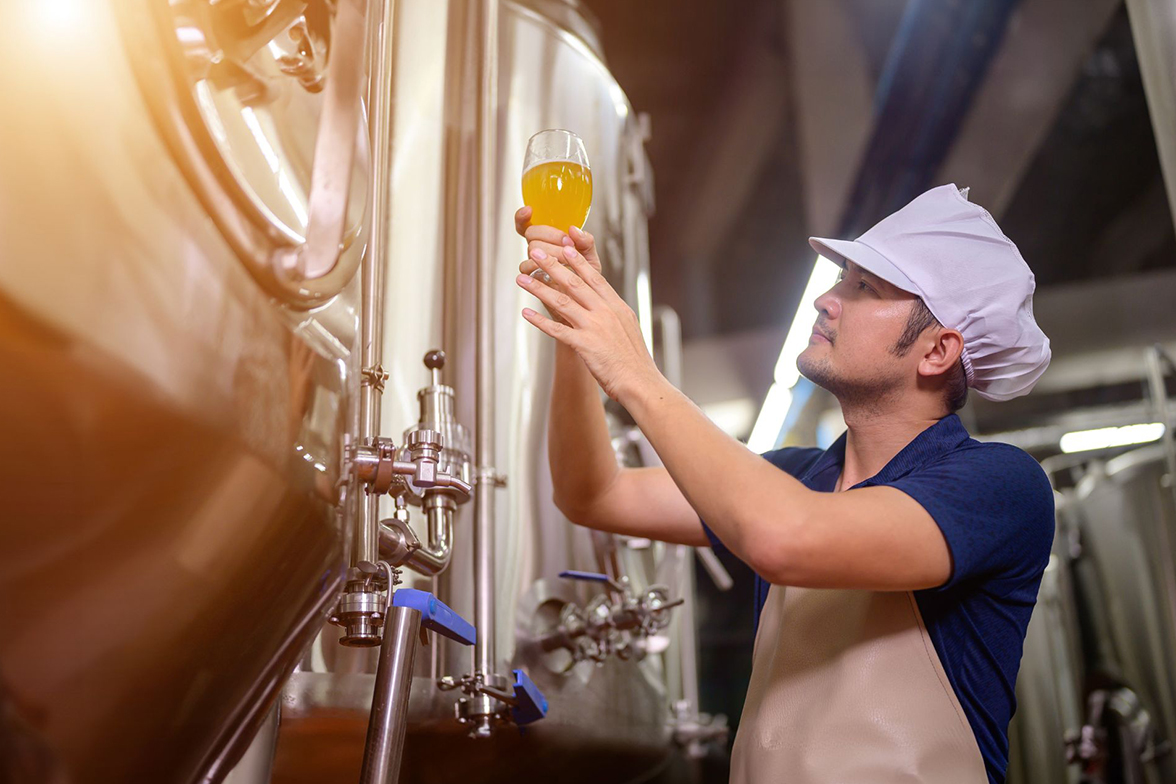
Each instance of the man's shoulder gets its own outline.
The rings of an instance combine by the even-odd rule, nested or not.
[[[761,455],[775,466],[797,478],[801,477],[813,465],[817,462],[824,453],[822,449],[815,447],[785,447],[780,449],[772,450]]]
[[[979,577],[993,594],[1019,592],[1028,585],[1034,591],[1049,558],[1055,534],[1054,491],[1044,470],[1033,456],[1016,446],[998,442],[983,442],[968,438],[953,448],[945,451],[892,483],[919,503],[941,528],[953,557],[953,575],[946,587],[975,590]]]
[[[1012,484],[1025,491],[1052,496],[1052,486],[1045,471],[1034,457],[1022,449],[1008,443],[993,441],[980,441],[969,437],[955,448],[946,452],[926,466],[929,471],[945,465],[956,466],[960,470],[978,473],[977,480],[991,489],[996,489],[994,485]]]
[[[930,489],[958,514],[981,515],[993,521],[1003,519],[1021,528],[1025,535],[1042,541],[1052,540],[1054,525],[1054,491],[1047,474],[1032,455],[1010,443],[969,439],[915,469],[894,484],[905,490],[921,487]]]

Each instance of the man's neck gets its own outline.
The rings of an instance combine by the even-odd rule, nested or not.
[[[917,436],[940,419],[944,413],[906,411],[844,412],[847,428],[847,437],[844,462],[841,476],[840,489],[845,490],[875,475],[896,455]]]

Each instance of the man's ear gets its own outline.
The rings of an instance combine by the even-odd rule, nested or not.
[[[919,374],[925,376],[934,376],[946,373],[955,367],[962,353],[963,343],[962,334],[956,330],[943,328],[935,334],[918,367]]]

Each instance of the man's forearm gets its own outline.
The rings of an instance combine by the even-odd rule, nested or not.
[[[654,448],[677,485],[697,512],[736,555],[757,569],[778,563],[780,549],[788,545],[788,537],[806,517],[812,493],[799,482],[778,470],[717,427],[684,395],[663,379],[646,384],[622,401]]]
[[[614,480],[619,470],[611,441],[598,384],[576,353],[560,343],[557,347],[548,432],[548,450],[556,503],[569,516],[588,507]]]

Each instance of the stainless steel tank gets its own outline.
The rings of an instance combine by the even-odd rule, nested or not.
[[[1084,721],[1084,668],[1078,610],[1075,600],[1070,563],[1072,555],[1072,502],[1061,494],[1055,494],[1058,523],[1050,560],[1043,574],[1035,608],[1026,633],[1016,687],[1017,706],[1009,728],[1009,761],[1006,781],[1010,784],[1077,784],[1081,779],[1081,768],[1070,761],[1070,746],[1079,735]]]
[[[513,231],[512,213],[521,205],[520,179],[527,138],[545,127],[571,128],[584,139],[593,170],[594,198],[587,228],[595,234],[611,282],[636,309],[648,336],[652,333],[645,224],[651,209],[649,171],[642,145],[644,129],[605,65],[592,27],[573,3],[498,3],[492,178],[479,183],[477,95],[485,72],[476,59],[480,19],[469,3],[399,0],[396,14],[393,129],[392,241],[388,251],[383,367],[391,373],[383,398],[383,431],[397,434],[419,419],[417,389],[424,377],[419,354],[431,346],[444,346],[448,356],[444,380],[456,390],[457,418],[468,426],[475,422],[477,194],[492,205],[494,420],[493,466],[505,480],[494,499],[493,659],[500,671],[524,668],[550,700],[549,717],[520,733],[506,726],[489,739],[472,739],[452,717],[460,692],[438,690],[438,680],[472,672],[470,650],[438,638],[416,653],[402,781],[451,781],[466,776],[489,782],[536,775],[565,781],[624,780],[663,763],[674,747],[670,703],[683,697],[679,625],[579,661],[583,651],[543,646],[569,612],[600,610],[604,590],[559,578],[565,570],[609,573],[638,597],[663,582],[669,599],[689,589],[681,551],[641,540],[624,540],[574,527],[553,507],[545,433],[554,345],[518,315],[530,298],[513,283],[526,245]],[[286,688],[274,775],[276,782],[309,782],[358,773],[372,689],[375,653],[339,648],[335,629],[327,629]],[[404,572],[409,586],[426,588],[472,621],[477,593],[472,504],[458,508],[450,566],[435,579]],[[627,429],[613,417],[619,460],[633,448]],[[380,517],[392,516],[395,507],[385,499]]]
[[[1170,750],[1176,721],[1176,506],[1163,444],[1135,450],[1093,467],[1076,489],[1081,551],[1074,571],[1084,610],[1082,623],[1086,626],[1088,667],[1111,693],[1123,687],[1126,701],[1120,711],[1130,726],[1124,728],[1127,760],[1147,782],[1166,782],[1176,779],[1176,759]]]
[[[372,691],[373,652],[339,647],[337,627],[325,626],[364,539],[356,453],[371,430],[395,439],[422,420],[418,388],[453,387],[457,421],[492,438],[475,474],[493,536],[493,581],[474,559],[474,503],[456,507],[450,562],[436,577],[404,575],[409,586],[428,587],[465,617],[482,616],[485,661],[495,670],[525,669],[550,699],[549,717],[522,734],[508,725],[476,741],[453,719],[458,693],[437,687],[474,669],[469,650],[437,640],[417,654],[404,780],[505,779],[524,774],[618,780],[654,769],[674,746],[705,735],[680,708],[672,725],[668,703],[692,695],[691,659],[664,603],[689,590],[687,551],[572,527],[552,505],[545,434],[553,345],[517,314],[527,298],[512,282],[525,245],[511,230],[526,138],[544,127],[568,127],[584,137],[594,172],[593,230],[610,278],[652,333],[645,224],[653,203],[642,126],[604,63],[595,31],[574,2],[148,0],[0,6],[0,22],[12,37],[0,73],[0,99],[11,108],[0,128],[0,397],[5,508],[0,553],[0,773],[16,781],[215,781],[224,778],[255,734],[259,739],[233,780],[263,770],[279,716],[274,781],[337,781],[357,774]],[[559,578],[567,569],[603,572],[635,600],[660,622],[589,647],[548,645],[568,619],[610,609],[607,590]],[[407,517],[425,539],[424,512],[383,500],[380,518]],[[382,348],[364,332],[381,288]],[[433,348],[449,354],[433,380],[420,359]],[[493,350],[488,397],[476,371]],[[619,460],[633,440],[615,417]],[[493,398],[491,422],[475,406]],[[383,405],[370,405],[379,379]]]
[[[0,562],[0,779],[25,782],[194,781],[223,777],[248,742],[336,597],[347,562],[341,461],[346,435],[355,429],[356,266],[366,242],[366,137],[359,139],[344,251],[335,271],[304,290],[290,289],[263,257],[304,242],[311,156],[322,98],[278,65],[298,44],[290,38],[237,53],[248,66],[230,74],[210,68],[217,42],[196,39],[180,5],[155,2],[60,2],[0,5],[0,24],[13,36],[0,69],[0,172],[0,433],[3,441]],[[220,45],[242,44],[226,30]]]

